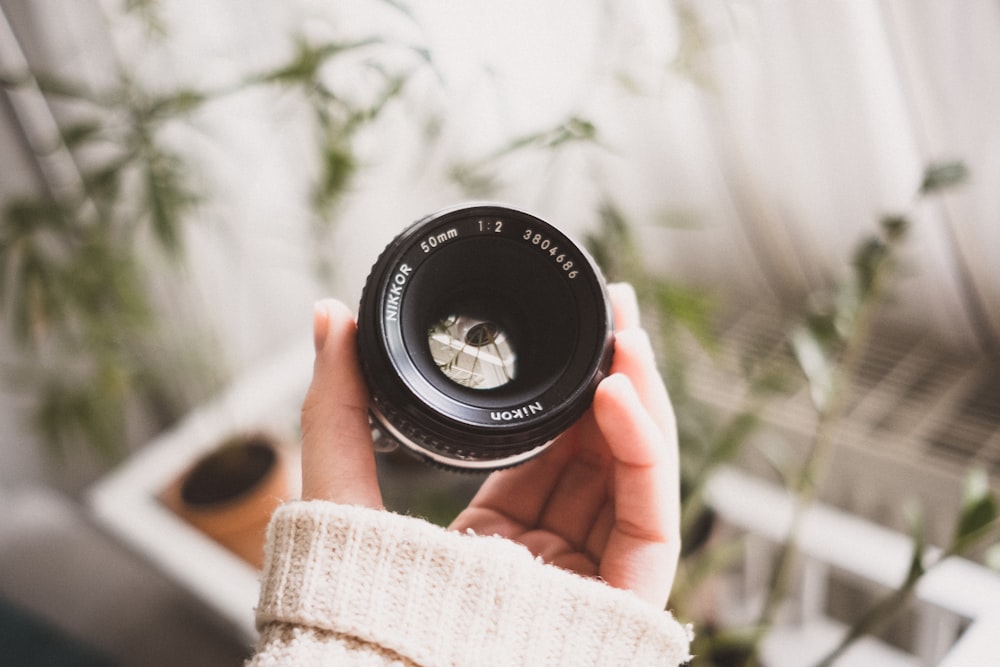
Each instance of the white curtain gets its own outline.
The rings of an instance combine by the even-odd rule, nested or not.
[[[327,3],[205,2],[152,3],[164,17],[169,36],[153,45],[116,1],[97,4],[53,0],[25,3],[3,2],[22,53],[36,68],[101,84],[115,58],[155,86],[213,87],[287,57],[294,35],[382,34],[427,47],[448,81],[433,103],[445,106],[450,155],[473,156],[574,113],[592,117],[620,160],[605,160],[600,176],[640,220],[659,219],[673,210],[689,213],[699,231],[651,232],[652,253],[670,273],[787,294],[800,294],[822,283],[846,258],[852,244],[884,213],[908,210],[924,164],[941,159],[962,159],[971,170],[972,182],[936,203],[919,208],[911,247],[913,276],[905,282],[905,317],[961,345],[995,349],[1000,330],[1000,279],[992,268],[1000,257],[1000,128],[1000,6],[993,1],[859,2],[712,0],[706,2],[554,3],[411,3],[415,24],[383,29],[387,11],[376,2],[348,9]],[[236,232],[225,243],[271,247],[290,272],[299,263],[289,222],[306,214],[289,204],[302,194],[283,161],[305,159],[293,126],[275,126],[275,115],[253,98],[223,107],[209,122],[212,138],[186,137],[204,153],[236,209],[222,213]],[[508,192],[530,206],[572,212],[580,194],[551,174],[558,188],[544,196],[527,183],[514,183]],[[363,181],[371,195],[442,187],[398,171]],[[8,146],[0,188],[7,192],[24,185],[34,168]],[[385,223],[346,221],[382,238],[423,211],[400,209]],[[379,167],[402,158],[376,138],[370,142]],[[584,188],[593,187],[593,177],[560,164]],[[402,129],[382,128],[383,135],[418,131],[403,120]],[[268,266],[281,261],[265,252],[252,264]],[[241,330],[259,318],[248,303]],[[281,285],[272,296],[283,302],[291,285]],[[4,118],[5,142],[11,142],[11,118]],[[262,343],[248,344],[242,354],[255,355]],[[4,65],[16,62],[6,41]],[[229,298],[242,299],[238,290],[224,289]]]
[[[298,112],[282,95],[233,95],[169,138],[195,158],[199,178],[214,195],[188,229],[188,269],[161,291],[170,308],[212,321],[229,367],[243,368],[307,328],[312,300],[330,291],[354,303],[368,268],[382,246],[407,222],[462,195],[447,177],[449,167],[574,116],[595,121],[601,148],[570,148],[554,160],[503,159],[501,197],[534,210],[579,233],[593,226],[595,204],[609,196],[639,225],[650,263],[672,276],[712,286],[735,299],[802,297],[842,269],[852,247],[884,213],[910,212],[924,165],[934,160],[963,160],[972,174],[967,185],[911,210],[916,223],[907,252],[907,274],[889,311],[898,322],[966,352],[1000,354],[1000,108],[1000,3],[990,0],[714,0],[607,2],[408,2],[411,18],[384,2],[347,3],[190,0],[150,3],[167,28],[166,38],[153,40],[120,0],[0,0],[0,75],[9,76],[25,66],[101,85],[118,66],[154,87],[218,87],[289,58],[297,35],[310,39],[375,34],[428,50],[436,67],[418,75],[401,102],[358,139],[362,170],[341,208],[339,227],[321,250],[336,263],[334,283],[316,280],[306,178],[315,165],[308,137],[295,122]],[[40,169],[66,169],[69,163],[41,164],[28,148],[49,123],[73,112],[29,91],[4,95],[0,109],[0,200],[40,186]],[[439,123],[433,144],[418,138],[432,115]],[[334,73],[350,82],[352,71]]]
[[[774,2],[694,3],[718,45],[707,54],[719,94],[707,100],[721,172],[734,202],[727,228],[742,231],[759,271],[772,289],[800,291],[814,287],[848,255],[849,249],[880,214],[909,211],[925,164],[953,158],[967,163],[972,182],[943,198],[914,209],[915,226],[908,253],[909,264],[894,313],[913,328],[924,328],[962,348],[997,353],[1000,336],[1000,278],[992,268],[1000,258],[1000,126],[1000,5],[994,2],[883,2]]]

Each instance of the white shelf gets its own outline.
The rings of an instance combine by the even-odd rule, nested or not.
[[[233,433],[263,429],[290,439],[296,432],[300,406],[311,375],[313,353],[311,340],[302,340],[234,382],[220,397],[191,414],[173,429],[154,440],[89,490],[87,500],[98,523],[190,592],[249,642],[255,638],[254,614],[259,588],[257,570],[180,519],[157,499],[158,494],[202,455]],[[300,482],[297,443],[283,452],[290,458],[288,468],[293,496],[299,494]]]
[[[923,624],[918,647],[919,657],[905,654],[867,637],[852,647],[837,665],[898,665],[915,664],[965,665],[994,664],[990,662],[964,662],[966,656],[995,656],[1000,649],[1000,574],[961,558],[950,558],[932,568],[916,585],[915,600]],[[894,589],[905,579],[912,552],[910,537],[817,502],[804,513],[796,543],[806,572],[815,569],[820,575],[833,569],[852,575],[883,590]],[[787,490],[730,467],[723,467],[711,479],[706,492],[710,504],[727,524],[774,543],[782,543],[790,532],[796,499]],[[846,629],[823,615],[823,609],[805,604],[805,621],[779,627],[767,638],[766,649],[773,665],[807,664],[838,644]],[[959,619],[970,625],[964,634],[958,637]],[[812,590],[812,599],[822,600],[824,594]],[[752,586],[765,585],[763,579]]]

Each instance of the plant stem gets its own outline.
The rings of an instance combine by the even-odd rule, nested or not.
[[[887,262],[883,260],[877,266],[871,287],[858,307],[853,324],[845,339],[840,358],[834,369],[829,397],[820,410],[817,425],[804,462],[793,490],[797,498],[787,539],[780,547],[776,557],[768,591],[757,624],[762,637],[773,623],[775,615],[786,593],[797,558],[797,537],[800,532],[805,514],[814,502],[818,493],[823,474],[826,470],[834,441],[835,430],[844,406],[845,390],[860,361],[872,322],[875,306],[879,302],[885,278]],[[748,660],[748,665],[758,664],[759,660],[756,649]]]
[[[815,666],[818,667],[831,667],[836,659],[840,656],[857,640],[880,629],[886,620],[912,596],[918,582],[929,571],[957,553],[954,549],[950,549],[939,555],[928,565],[924,565],[923,550],[919,545],[915,551],[905,579],[898,589],[891,592],[867,609],[854,623],[837,646]]]
[[[923,572],[911,569],[901,587],[888,595],[869,608],[862,616],[858,618],[841,641],[827,656],[817,663],[816,667],[831,667],[836,659],[840,657],[853,643],[862,637],[875,631],[901,606],[910,598]]]

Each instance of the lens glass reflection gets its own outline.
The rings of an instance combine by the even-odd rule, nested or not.
[[[437,366],[450,380],[464,387],[482,390],[497,388],[510,382],[516,377],[516,353],[506,332],[495,322],[465,315],[452,314],[441,319],[428,330],[428,343],[433,358]]]

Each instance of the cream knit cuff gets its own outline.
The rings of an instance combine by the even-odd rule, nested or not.
[[[257,617],[260,629],[272,623],[290,624],[349,636],[394,652],[421,665],[676,665],[688,660],[689,630],[664,613],[629,593],[539,562],[523,546],[499,537],[474,536],[446,530],[422,520],[381,511],[317,501],[288,503],[277,510],[268,530],[268,550]]]

